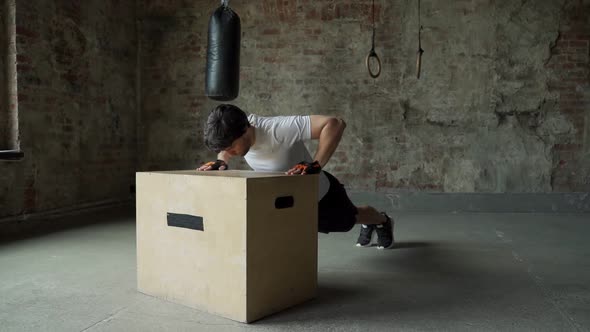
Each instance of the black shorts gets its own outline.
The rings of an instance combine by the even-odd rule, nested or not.
[[[353,228],[356,222],[356,216],[358,212],[356,207],[349,198],[343,186],[334,176],[329,173],[324,171],[324,174],[328,177],[330,184],[329,190],[319,202],[318,207],[318,231],[323,233],[336,232],[348,232]]]

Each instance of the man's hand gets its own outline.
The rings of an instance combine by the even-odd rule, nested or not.
[[[215,161],[208,162],[197,168],[197,171],[201,171],[220,170],[225,170],[229,169],[227,164],[224,160],[218,159]]]
[[[286,172],[286,174],[291,175],[299,174],[303,175],[308,174],[316,174],[320,172],[321,170],[321,166],[318,161],[315,161],[311,163],[304,161],[302,161]]]

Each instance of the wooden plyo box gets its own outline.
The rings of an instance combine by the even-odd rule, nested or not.
[[[200,172],[194,171],[140,172],[136,173],[137,267],[139,291],[147,294],[242,322],[250,322],[313,298],[317,290],[317,221],[318,175],[288,176],[283,174],[228,170]]]

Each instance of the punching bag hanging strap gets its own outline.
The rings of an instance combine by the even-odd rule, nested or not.
[[[205,89],[206,95],[211,99],[221,101],[227,101],[235,99],[238,95],[239,91],[239,68],[241,28],[240,19],[236,13],[229,6],[229,0],[221,0],[221,6],[217,8],[211,16],[208,29],[208,38]]]
[[[372,23],[373,27],[372,42],[372,47],[369,53],[366,58],[366,65],[370,75],[372,78],[376,78],[380,75],[381,69],[381,64],[380,59],[376,53],[375,50],[375,11],[374,0],[373,0],[372,7]],[[374,73],[371,68],[370,63],[370,59],[374,57],[377,63],[377,71]]]

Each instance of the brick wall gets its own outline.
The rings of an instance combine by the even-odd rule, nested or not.
[[[123,200],[130,197],[130,187],[134,182],[136,129],[135,83],[136,67],[135,3],[127,1],[28,1],[16,0],[16,15],[18,96],[21,148],[25,155],[23,160],[16,162],[0,161],[0,194],[3,202],[0,206],[0,216],[51,210],[110,200]]]
[[[328,114],[344,117],[349,126],[328,168],[352,189],[367,191],[413,190],[447,192],[521,192],[586,191],[590,190],[588,148],[588,74],[587,57],[588,1],[492,2],[485,0],[422,3],[423,46],[424,50],[422,79],[415,79],[418,16],[416,3],[376,0],[376,49],[383,62],[383,72],[376,81],[370,78],[363,63],[371,45],[371,1],[285,1],[263,0],[255,2],[230,2],[242,20],[242,36],[240,96],[233,102],[248,112],[264,115],[306,114]],[[169,1],[143,0],[141,41],[147,45],[142,51],[142,97],[139,159],[141,168],[150,169],[190,168],[213,157],[202,145],[202,127],[208,111],[216,104],[203,96],[208,17],[218,4],[210,1]],[[557,62],[570,68],[553,72]]]
[[[346,133],[328,168],[351,189],[367,191],[522,192],[590,191],[589,71],[588,66],[589,0],[519,2],[478,0],[422,3],[423,69],[420,81],[415,78],[418,15],[416,3],[376,0],[376,50],[382,59],[383,71],[379,78],[371,80],[363,63],[371,45],[371,1],[298,0],[230,2],[242,19],[242,33],[240,97],[233,102],[248,112],[264,115],[321,114],[341,116],[349,123]],[[20,137],[25,159],[18,162],[0,162],[0,216],[53,209],[109,199],[126,199],[136,169],[190,169],[215,156],[203,148],[202,127],[208,112],[216,103],[204,97],[204,77],[208,18],[219,2],[200,0],[139,0],[137,14],[134,2],[92,0],[83,2],[17,0],[18,97],[20,120]],[[243,162],[235,162],[233,167],[246,167]],[[138,18],[139,36],[134,33]]]
[[[590,62],[590,2],[586,1],[567,2],[564,9],[560,26],[560,34],[551,50],[551,58],[547,65],[551,72],[550,90],[559,95],[559,109],[572,125],[572,130],[569,134],[559,137],[553,146],[553,156],[554,168],[552,176],[553,186],[556,191],[587,191],[590,178],[589,162],[590,158]]]
[[[7,97],[6,66],[7,50],[8,48],[6,30],[6,5],[4,0],[0,4],[0,77],[0,150],[8,148],[8,124]]]
[[[200,141],[201,129],[198,125],[200,112],[209,105],[202,97],[204,92],[203,69],[197,66],[204,60],[206,34],[202,33],[202,22],[207,19],[206,11],[185,12],[185,17],[174,18],[166,16],[170,2],[156,2],[148,5],[140,5],[140,35],[139,40],[141,72],[140,83],[141,88],[140,121],[138,128],[138,170],[189,169],[206,155],[201,148]]]

